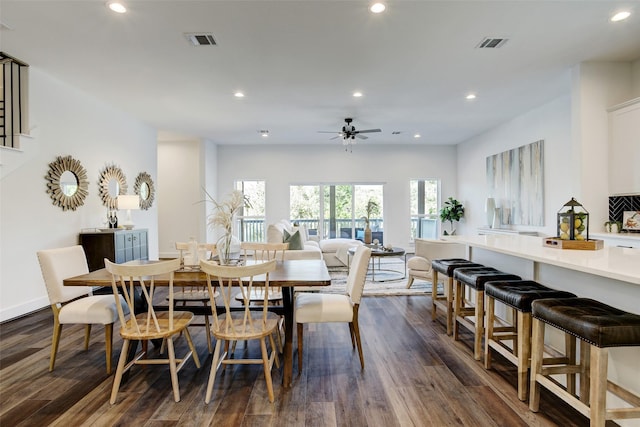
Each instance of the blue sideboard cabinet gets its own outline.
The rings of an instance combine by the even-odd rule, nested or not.
[[[79,244],[83,246],[88,262],[89,270],[93,271],[104,268],[104,257],[115,263],[122,263],[128,261],[140,259],[148,260],[148,229],[139,229],[125,230],[117,229],[112,230],[91,232],[84,232],[79,234]]]

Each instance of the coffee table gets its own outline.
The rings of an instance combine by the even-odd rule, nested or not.
[[[370,261],[370,266],[367,275],[370,275],[372,281],[381,282],[404,279],[406,276],[406,263],[407,265],[406,253],[404,249],[399,247],[394,247],[390,250],[384,248],[378,245],[365,245],[372,249]],[[387,268],[381,268],[381,258],[395,257],[402,258],[404,263],[404,270],[400,271]],[[350,263],[351,257],[355,255],[357,247],[352,247],[348,249],[348,270],[350,267]],[[378,274],[378,279],[376,279],[376,271]]]

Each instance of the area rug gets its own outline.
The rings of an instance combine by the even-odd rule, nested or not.
[[[381,264],[382,270],[400,271],[400,274],[375,271],[375,282],[372,278],[371,270],[367,275],[363,296],[381,296],[404,295],[423,295],[431,293],[431,283],[423,280],[415,280],[411,288],[406,289],[407,280],[406,273],[404,278],[393,279],[396,277],[401,276],[404,269],[404,262],[390,262]],[[348,273],[347,268],[329,268],[332,285],[322,289],[322,292],[335,293],[344,293],[346,289],[346,281]],[[393,280],[378,281],[381,279],[385,279],[389,277]]]

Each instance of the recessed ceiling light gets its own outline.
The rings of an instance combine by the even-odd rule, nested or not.
[[[615,14],[615,15],[611,17],[611,21],[614,22],[616,22],[624,20],[628,18],[631,14],[629,11],[622,11]]]
[[[234,93],[234,96],[238,98],[243,98],[245,96],[243,92],[242,92],[239,91]]]
[[[108,1],[107,4],[108,8],[113,11],[117,13],[125,13],[127,10],[124,4],[120,2],[116,1]]]
[[[379,13],[383,12],[386,8],[386,6],[382,3],[375,3],[371,5],[370,10],[373,13]]]
[[[261,136],[265,138],[269,136],[269,131],[267,130],[261,130],[259,131],[261,135]]]
[[[472,94],[468,94],[466,97],[467,100],[472,100],[476,98],[476,95],[471,93]]]
[[[421,136],[421,134],[417,133],[415,135],[414,133],[414,138],[420,138]]]
[[[363,93],[358,91],[357,91],[353,93],[353,97],[362,97],[363,95]]]

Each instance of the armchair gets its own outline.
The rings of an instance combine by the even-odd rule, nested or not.
[[[458,243],[442,240],[415,238],[415,256],[409,259],[407,263],[408,277],[406,288],[410,288],[415,279],[421,280],[432,281],[432,260],[436,259],[451,258],[461,258],[465,256],[465,246]],[[433,284],[435,290],[438,284]]]

